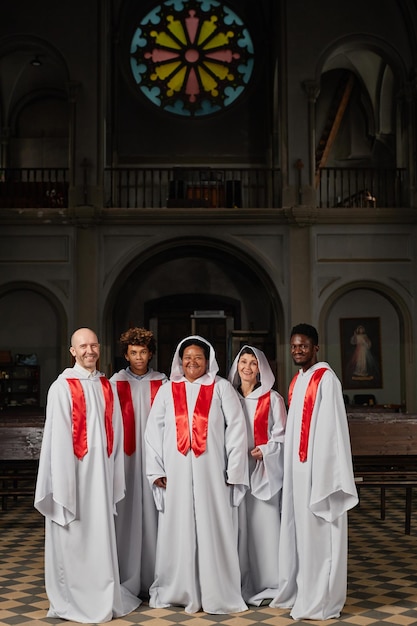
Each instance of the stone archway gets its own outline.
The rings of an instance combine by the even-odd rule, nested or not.
[[[342,380],[340,340],[340,330],[339,323],[341,318],[354,318],[364,316],[380,318],[381,336],[382,365],[384,369],[383,384],[381,388],[373,391],[377,394],[378,402],[389,404],[405,404],[408,412],[415,410],[416,394],[413,373],[406,364],[411,362],[412,338],[412,324],[409,309],[401,296],[384,285],[373,281],[359,281],[345,285],[334,292],[324,305],[321,312],[320,321],[321,335],[326,338],[324,349],[326,357]]]
[[[63,346],[69,346],[67,322],[64,310],[53,294],[33,283],[27,282],[17,282],[4,285],[0,290],[0,316],[3,322],[0,329],[0,347],[11,352],[13,357],[18,353],[26,354],[33,353],[37,354],[40,371],[40,390],[41,406],[45,405],[47,391],[50,385],[65,365],[69,364],[69,353],[64,354]]]
[[[123,331],[130,326],[150,326],[159,335],[158,326],[159,320],[163,319],[164,336],[158,336],[157,341],[163,348],[158,364],[159,369],[167,369],[178,341],[195,330],[203,334],[210,334],[219,349],[221,341],[221,374],[226,375],[236,343],[233,339],[233,331],[244,331],[244,339],[261,342],[274,367],[284,367],[279,338],[284,332],[283,323],[284,319],[281,300],[269,276],[250,256],[221,242],[194,238],[163,242],[161,248],[146,258],[138,258],[127,268],[114,286],[107,308],[106,318],[113,321],[106,327],[113,347],[109,362],[118,368],[118,339]],[[208,316],[198,315],[202,311],[209,311]]]

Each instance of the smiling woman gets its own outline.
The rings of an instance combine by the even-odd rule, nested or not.
[[[208,346],[198,339],[191,339],[184,342],[181,346],[179,352],[185,377],[191,382],[196,380],[206,373],[208,357]]]
[[[183,606],[187,613],[194,613],[200,610],[213,614],[233,613],[248,610],[241,594],[241,583],[235,527],[236,508],[240,503],[248,486],[247,440],[245,420],[238,397],[230,382],[217,375],[218,366],[213,346],[200,336],[193,335],[180,342],[174,354],[169,382],[160,388],[150,411],[145,433],[146,453],[146,471],[159,514],[155,574],[155,579],[150,588],[150,606],[155,609],[176,605]]]

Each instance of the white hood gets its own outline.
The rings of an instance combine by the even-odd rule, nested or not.
[[[258,398],[268,392],[272,387],[275,381],[275,377],[264,353],[259,349],[252,346],[244,345],[237,355],[231,367],[228,378],[234,387],[237,388],[241,385],[240,377],[237,370],[237,365],[242,351],[246,348],[250,348],[254,353],[257,359],[260,375],[260,386],[253,390],[247,397],[252,398]]]
[[[219,368],[215,355],[215,352],[213,347],[207,340],[200,336],[196,335],[191,335],[191,336],[184,338],[177,346],[173,359],[171,367],[170,380],[176,382],[183,380],[185,378],[182,366],[182,362],[179,353],[181,345],[186,341],[192,339],[196,339],[208,345],[210,350],[207,373],[195,381],[200,384],[210,385],[214,381]]]

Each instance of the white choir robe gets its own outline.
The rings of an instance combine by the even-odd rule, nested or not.
[[[294,620],[301,619],[324,620],[339,617],[346,600],[347,586],[347,511],[355,506],[358,501],[353,472],[349,433],[346,413],[340,381],[327,363],[319,362],[304,373],[301,369],[294,387],[288,414],[284,458],[284,475],[279,562],[280,572],[279,591],[270,606],[286,608],[292,607],[291,616]],[[322,367],[328,368],[319,384],[312,416],[306,462],[300,462],[299,455],[301,420],[307,387],[313,372]]]
[[[111,377],[111,382],[117,385],[117,381],[127,381],[130,385],[135,421],[135,451],[130,455],[124,454],[126,490],[125,498],[117,503],[117,515],[115,519],[120,578],[123,585],[133,593],[147,599],[149,588],[154,579],[158,513],[146,475],[144,441],[144,433],[148,416],[151,406],[151,381],[159,381],[163,383],[167,381],[165,374],[150,369],[143,378],[138,379],[131,375],[127,370],[123,369]]]
[[[117,555],[114,517],[117,502],[124,498],[123,436],[120,409],[116,393],[113,388],[114,401],[113,424],[114,440],[112,454],[108,456],[104,416],[105,402],[99,375],[88,377],[88,371],[76,366],[65,370],[51,386],[48,393],[46,416],[35,495],[35,506],[45,518],[45,584],[50,606],[47,616],[85,623],[102,623],[127,614],[137,607],[141,601],[120,585]],[[72,399],[67,378],[78,378],[81,382],[87,407],[87,454],[80,460],[74,455],[72,431]]]
[[[263,600],[274,598],[277,594],[279,577],[278,566],[281,508],[281,492],[283,477],[284,438],[286,419],[286,408],[284,400],[279,393],[271,389],[275,381],[275,377],[263,352],[252,346],[243,346],[232,364],[228,378],[235,388],[239,388],[240,380],[237,367],[242,351],[248,347],[253,351],[257,359],[261,384],[245,397],[239,395],[246,419],[247,428],[250,489],[246,492],[245,497],[238,510],[239,526],[239,555],[242,580],[242,595],[248,604],[259,606]],[[249,452],[255,447],[254,434],[254,420],[259,397],[270,393],[270,405],[268,417],[267,442],[258,445],[263,455],[262,460],[255,460]]]
[[[228,381],[217,376],[209,415],[206,451],[197,458],[191,449],[185,456],[177,450],[176,422],[172,394],[172,381],[162,386],[157,395],[150,413],[145,433],[147,473],[159,511],[159,517],[155,580],[150,590],[150,607],[159,608],[175,605],[184,606],[186,612],[193,613],[201,610],[213,614],[235,613],[248,610],[240,590],[241,582],[237,546],[237,508],[248,486],[246,425],[237,394]],[[194,408],[202,381],[208,385],[213,381],[206,375],[192,383],[185,380],[190,430]],[[153,485],[155,479],[164,475],[167,479],[166,490]]]

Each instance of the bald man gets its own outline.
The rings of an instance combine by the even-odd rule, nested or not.
[[[128,614],[140,604],[140,600],[121,585],[119,576],[114,521],[115,504],[124,497],[125,490],[122,423],[119,403],[110,382],[96,367],[100,354],[100,347],[96,333],[87,328],[80,328],[72,334],[70,352],[75,360],[74,366],[63,371],[49,389],[46,410],[46,419],[35,496],[35,506],[45,518],[45,584],[50,606],[46,616],[84,623],[101,623]]]

